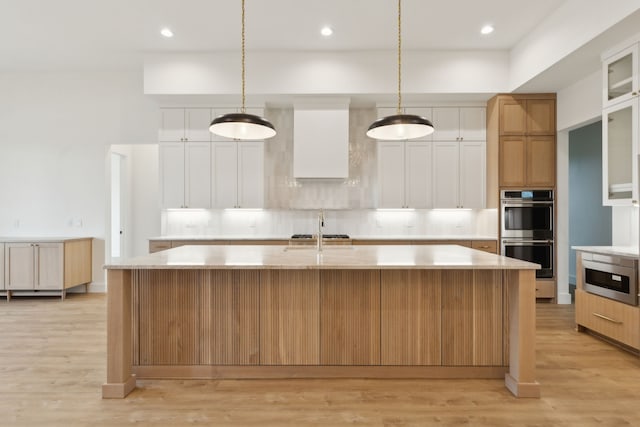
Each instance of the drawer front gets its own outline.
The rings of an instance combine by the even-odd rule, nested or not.
[[[169,241],[150,241],[149,244],[149,253],[153,253],[172,248],[171,247],[171,242]]]
[[[640,349],[640,310],[637,306],[632,306],[588,293],[576,288],[576,323],[610,338],[632,347],[636,349]]]
[[[496,240],[481,240],[475,241],[475,240],[471,242],[471,247],[474,249],[480,250],[491,253],[496,254],[498,253],[497,242]]]
[[[555,281],[545,281],[537,280],[536,283],[536,298],[555,298]]]

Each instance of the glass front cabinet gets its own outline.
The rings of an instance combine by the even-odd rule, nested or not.
[[[638,148],[639,98],[635,97],[603,110],[602,120],[603,138],[603,205],[634,205],[638,203],[638,166],[637,162]]]
[[[637,43],[625,49],[603,59],[603,108],[607,108],[630,99],[638,95],[639,84],[638,77],[638,57],[639,49]]]

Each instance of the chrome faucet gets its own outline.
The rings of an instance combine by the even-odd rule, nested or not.
[[[324,226],[324,214],[323,210],[321,210],[318,215],[318,223],[317,244],[317,250],[318,252],[322,252],[323,246],[323,236],[322,229]]]

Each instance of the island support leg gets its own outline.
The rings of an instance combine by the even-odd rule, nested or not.
[[[107,381],[102,387],[102,398],[124,398],[135,388],[136,384],[135,376],[132,372],[131,321],[131,304],[132,300],[131,279],[131,270],[108,270],[107,281],[108,290],[107,297]]]
[[[509,300],[509,333],[510,339],[509,348],[510,360],[509,371],[505,376],[505,385],[516,397],[540,398],[540,385],[535,378],[535,365],[536,361],[535,348],[536,311],[535,282],[535,272],[531,270],[513,270],[506,272]]]

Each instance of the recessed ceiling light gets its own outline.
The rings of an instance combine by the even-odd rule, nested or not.
[[[163,28],[160,32],[163,37],[170,38],[174,35],[170,28]]]
[[[333,34],[333,30],[328,26],[326,26],[321,29],[321,34],[326,37],[330,36]]]
[[[481,29],[481,34],[486,35],[491,33],[494,31],[494,27],[491,25],[490,24],[483,26]]]

